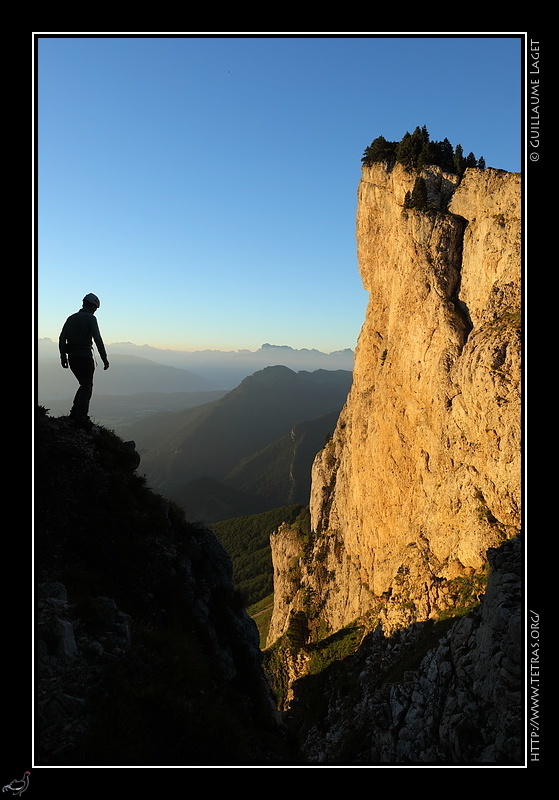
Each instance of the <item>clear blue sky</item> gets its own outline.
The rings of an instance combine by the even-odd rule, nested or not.
[[[65,318],[80,307],[82,295],[93,291],[102,299],[98,320],[106,343],[124,341],[176,349],[257,349],[263,342],[329,351],[355,346],[367,300],[358,271],[355,248],[356,195],[363,150],[379,134],[392,141],[425,124],[432,140],[449,139],[494,167],[516,172],[521,170],[521,39],[503,34],[281,36],[69,35],[61,37],[39,34],[37,64],[37,336],[56,339]]]

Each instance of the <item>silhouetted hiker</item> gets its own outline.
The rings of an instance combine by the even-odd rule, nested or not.
[[[93,378],[95,367],[92,342],[94,341],[106,371],[109,367],[109,361],[96,319],[94,315],[101,303],[95,294],[87,294],[83,299],[83,304],[81,309],[66,320],[59,337],[59,349],[62,367],[71,369],[79,383],[79,387],[74,398],[70,416],[80,427],[91,428],[92,424],[88,415],[93,388]]]

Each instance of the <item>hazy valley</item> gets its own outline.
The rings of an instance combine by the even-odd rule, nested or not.
[[[322,371],[295,373],[286,367],[277,366],[267,368],[248,377],[235,389],[219,400],[181,412],[161,414],[146,418],[128,427],[127,433],[142,453],[142,465],[150,485],[185,508],[189,518],[212,522],[241,513],[254,513],[292,502],[308,502],[310,490],[310,469],[315,456],[333,430],[351,384],[351,373]],[[228,510],[218,508],[227,496],[231,499]]]
[[[97,370],[90,415],[99,424],[107,426],[126,439],[133,439],[142,457],[142,470],[152,487],[179,503],[191,519],[211,522],[242,514],[250,514],[293,503],[308,503],[310,495],[310,469],[315,456],[333,431],[351,384],[351,371],[332,368],[341,363],[353,367],[352,351],[329,354],[267,345],[253,353],[213,353],[194,354],[148,349],[160,362],[131,354],[113,353],[109,371]],[[69,370],[62,370],[59,361],[51,355],[55,343],[41,339],[37,364],[37,401],[54,416],[65,416],[71,406],[74,379]],[[164,362],[172,358],[177,362],[198,358],[201,371],[215,374],[216,385],[226,385],[234,373],[244,377],[232,390],[217,389],[209,378]],[[268,362],[283,362],[245,376],[246,369]],[[314,371],[293,371],[286,363],[315,367]],[[114,345],[113,350],[146,351],[131,345]],[[316,364],[328,364],[331,369],[318,369]],[[159,391],[148,390],[156,385]]]

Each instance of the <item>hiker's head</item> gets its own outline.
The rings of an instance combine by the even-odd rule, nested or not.
[[[100,302],[99,298],[95,295],[89,292],[83,299],[83,309],[94,312],[100,307]]]

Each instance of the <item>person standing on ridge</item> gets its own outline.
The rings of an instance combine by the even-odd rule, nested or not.
[[[79,387],[74,398],[70,416],[80,427],[91,428],[92,424],[88,416],[93,387],[93,378],[95,367],[92,342],[94,341],[106,371],[110,367],[104,343],[100,333],[98,324],[94,314],[100,306],[100,302],[97,296],[90,293],[83,298],[83,304],[81,309],[67,318],[59,337],[59,349],[62,367],[66,369],[68,365],[79,383]]]

